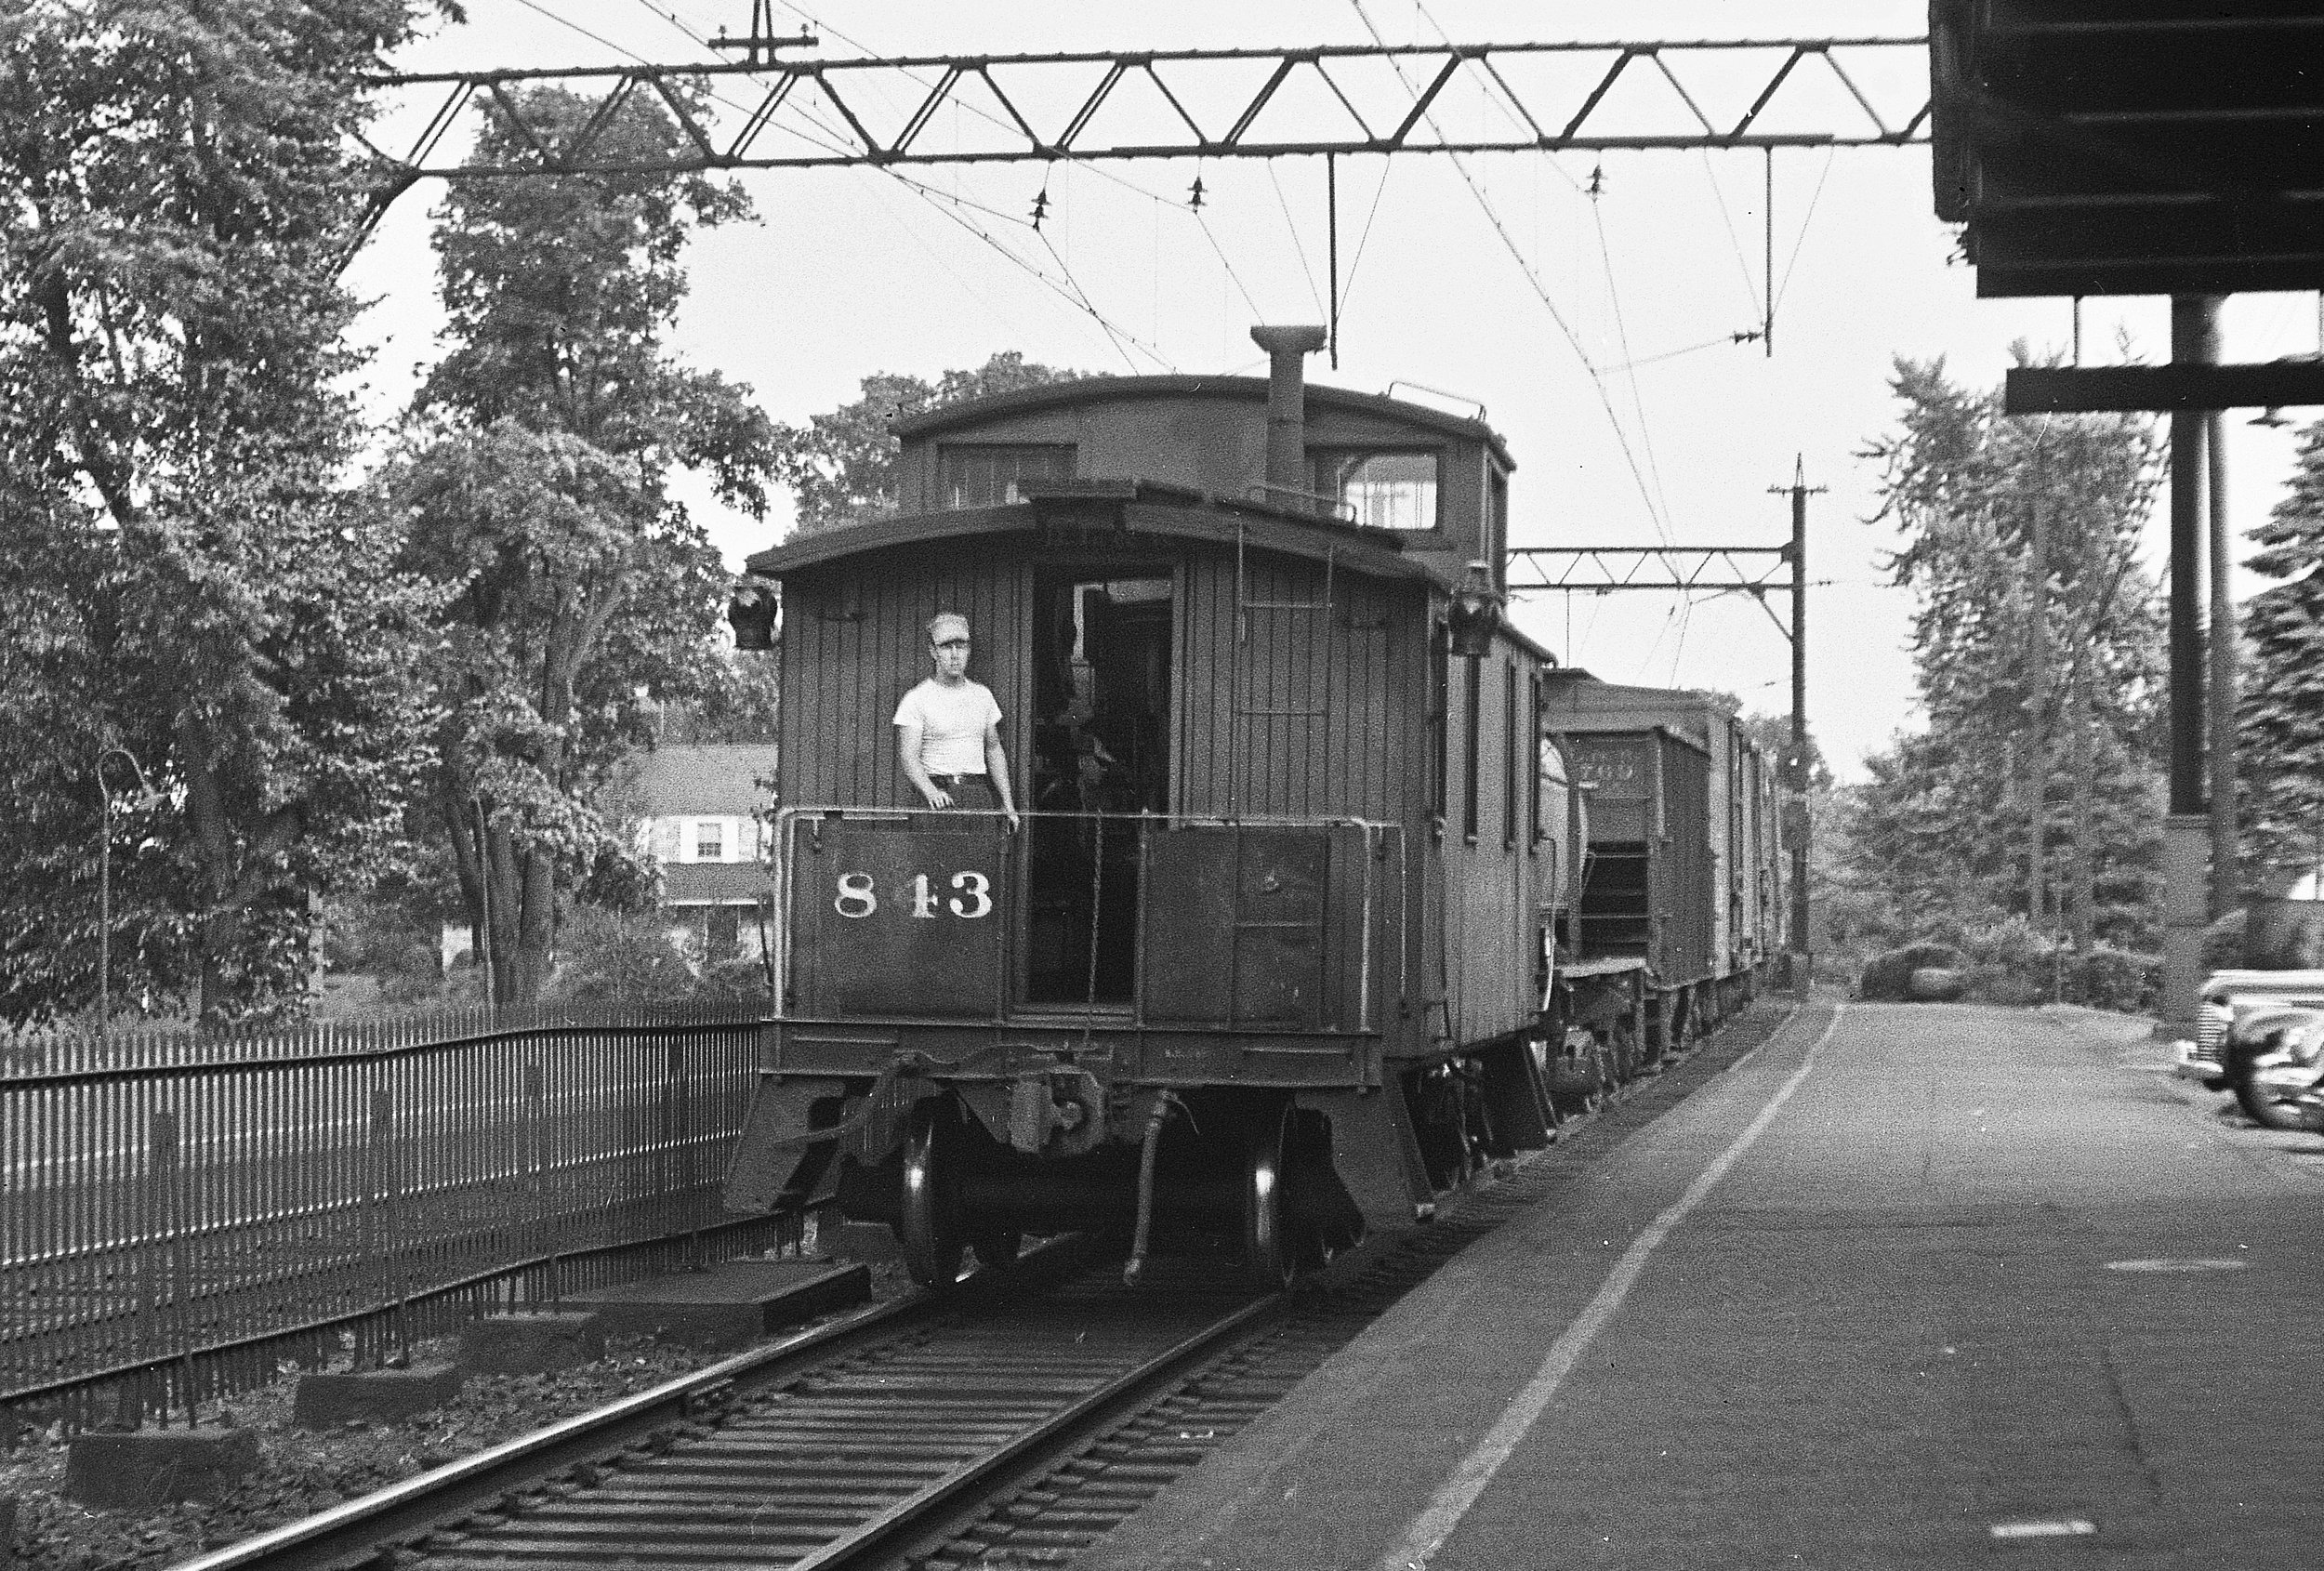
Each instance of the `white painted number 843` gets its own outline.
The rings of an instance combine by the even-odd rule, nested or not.
[[[962,892],[942,900],[943,908],[964,919],[980,919],[993,911],[989,878],[979,871],[962,871],[951,876],[950,888]],[[849,871],[837,877],[834,908],[841,917],[858,920],[871,916],[879,909],[871,874]],[[933,919],[938,916],[940,898],[931,888],[928,874],[914,875],[910,887],[913,918]]]

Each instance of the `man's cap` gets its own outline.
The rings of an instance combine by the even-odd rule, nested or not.
[[[970,624],[965,616],[951,613],[943,613],[931,618],[927,625],[927,634],[931,644],[944,642],[947,637],[971,638]]]

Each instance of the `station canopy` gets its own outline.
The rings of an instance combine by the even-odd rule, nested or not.
[[[1932,0],[1930,37],[1935,214],[1961,225],[1980,296],[2210,295],[2324,287],[2324,0]]]

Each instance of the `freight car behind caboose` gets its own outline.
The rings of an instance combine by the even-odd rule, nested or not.
[[[1723,694],[1609,683],[1570,667],[1546,673],[1541,721],[1546,743],[1561,752],[1590,812],[1586,865],[1580,891],[1562,926],[1561,996],[1552,1005],[1565,1025],[1629,1045],[1645,1061],[1708,1030],[1770,980],[1778,958],[1785,884],[1776,772]]]
[[[1256,1274],[1278,1281],[1371,1227],[1409,1225],[1486,1155],[1545,1142],[1552,1116],[1529,1043],[1547,982],[1543,920],[1567,818],[1562,796],[1546,814],[1537,744],[1547,654],[1499,619],[1510,455],[1486,425],[1410,403],[1302,384],[1320,329],[1255,329],[1274,361],[1270,378],[1164,376],[1082,380],[983,399],[902,422],[902,513],[783,545],[749,563],[781,590],[777,1007],[763,1028],[762,1083],[728,1182],[735,1209],[824,1207],[894,1226],[917,1279],[949,1281],[965,1251],[1005,1259],[1023,1233],[1116,1226],[1156,1247],[1238,1248]],[[926,811],[899,772],[889,716],[925,668],[922,627],[944,610],[968,616],[977,639],[970,673],[997,695],[1024,823]]]

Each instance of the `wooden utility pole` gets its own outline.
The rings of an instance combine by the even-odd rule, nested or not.
[[[1790,838],[1791,916],[1791,947],[1808,970],[1801,989],[1804,992],[1814,973],[1810,938],[1809,875],[1813,829],[1810,801],[1811,774],[1806,715],[1807,605],[1807,497],[1827,489],[1804,484],[1802,457],[1795,454],[1795,478],[1789,487],[1770,487],[1771,493],[1789,495],[1791,531],[1789,556],[1793,580],[1791,642],[1791,756],[1787,761],[1787,783],[1798,806],[1795,835]]]
[[[2094,858],[2092,841],[2092,812],[2095,760],[2091,673],[2087,661],[2081,661],[2069,676],[2073,756],[2072,805],[2073,866],[2070,887],[2071,918],[2074,947],[2078,956],[2087,956],[2093,945],[2094,933]]]
[[[2232,596],[2230,548],[2226,522],[2226,480],[2223,416],[2215,410],[2205,415],[2208,492],[2207,521],[2209,566],[2208,688],[2206,712],[2209,726],[2208,775],[2211,852],[2210,911],[2213,921],[2241,904],[2238,829],[2237,708],[2237,619]]]
[[[2037,490],[2032,502],[2027,574],[2028,696],[2027,701],[2028,737],[2025,754],[2028,785],[2025,799],[2027,817],[2027,908],[2030,925],[2039,931],[2047,920],[2046,801],[2050,758],[2047,737],[2051,653],[2047,604],[2049,508],[2040,490],[2040,475],[2037,468]]]

